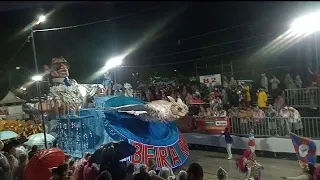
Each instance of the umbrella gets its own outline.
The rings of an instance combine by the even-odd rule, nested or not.
[[[18,134],[12,131],[1,131],[0,134],[0,140],[4,140],[18,137]]]
[[[190,104],[194,105],[198,104],[199,105],[205,104],[205,102],[203,100],[199,99],[192,99],[190,102]]]
[[[127,142],[125,141],[121,141],[119,142],[113,142],[102,145],[99,149],[94,152],[90,159],[93,163],[101,164],[103,160],[112,160],[110,159],[116,160],[120,160],[130,156],[134,154],[136,150],[136,148]]]
[[[24,180],[33,180],[38,179],[45,180],[49,180],[52,174],[50,170],[51,169],[58,166],[65,161],[65,157],[64,153],[61,149],[57,148],[50,148],[52,149],[47,149],[39,152],[34,156],[31,158],[25,169],[24,176]]]
[[[29,146],[38,145],[36,146],[44,145],[44,134],[42,133],[38,133],[36,134],[31,135],[28,137],[28,141],[24,143],[27,145]],[[47,143],[52,143],[55,139],[52,135],[48,134],[46,134]]]

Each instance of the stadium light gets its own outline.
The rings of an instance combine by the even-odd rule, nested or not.
[[[40,16],[39,17],[39,18],[36,24],[38,25],[39,24],[45,22],[46,18],[46,16],[42,15]]]
[[[105,69],[106,71],[113,68],[121,65],[125,56],[116,56],[118,57],[114,57],[108,60],[105,65]]]
[[[312,33],[320,30],[320,25],[319,21],[320,15],[320,11],[318,12],[311,13],[296,19],[292,22],[291,26],[291,30],[295,31],[293,32],[304,33]]]
[[[31,79],[36,82],[41,81],[43,77],[44,76],[38,75],[36,75],[31,78]]]

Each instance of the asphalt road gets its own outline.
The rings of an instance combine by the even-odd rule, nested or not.
[[[227,160],[227,153],[220,153],[204,151],[191,150],[188,161],[180,168],[186,170],[191,162],[198,162],[203,167],[204,171],[204,180],[211,180],[216,179],[216,173],[217,169],[221,166],[227,171],[229,176],[229,180],[240,180],[238,179],[245,180],[245,174],[241,173],[236,169],[236,165],[235,158],[238,157],[236,154],[232,160]],[[282,160],[269,158],[257,157],[257,162],[264,166],[264,170],[262,172],[262,180],[281,180],[281,177],[286,176],[295,176],[299,175],[302,171],[297,161],[287,160]]]

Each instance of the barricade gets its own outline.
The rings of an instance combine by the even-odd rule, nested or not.
[[[300,122],[296,123],[290,123],[290,120],[287,118],[278,117],[274,118],[267,118],[267,117],[260,121],[256,121],[252,119],[236,117],[232,117],[230,122],[231,126],[231,132],[235,135],[246,135],[249,133],[250,129],[254,129],[254,134],[258,136],[284,137],[288,136],[288,132],[292,132],[300,136],[307,137],[315,139],[320,137],[320,117],[302,117]]]
[[[285,89],[284,91],[285,95],[285,99],[288,106],[297,107],[319,107],[319,91],[320,91],[318,87],[311,87],[309,88],[305,88],[289,89]]]

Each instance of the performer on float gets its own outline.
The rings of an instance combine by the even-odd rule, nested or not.
[[[249,150],[245,150],[243,156],[238,159],[237,160],[237,168],[242,172],[246,174],[246,179],[244,180],[260,180],[261,176],[261,171],[263,168],[263,166],[256,161],[256,157],[254,153],[253,153]]]
[[[127,83],[125,83],[123,87],[125,88],[125,96],[129,97],[133,97],[133,90],[131,84]]]
[[[113,89],[115,97],[116,96],[120,96],[122,93],[122,85],[121,84],[117,84],[117,83],[113,85]]]
[[[111,73],[110,71],[106,71],[103,76],[103,80],[102,83],[104,87],[106,90],[106,95],[110,96],[111,94],[113,82]]]

